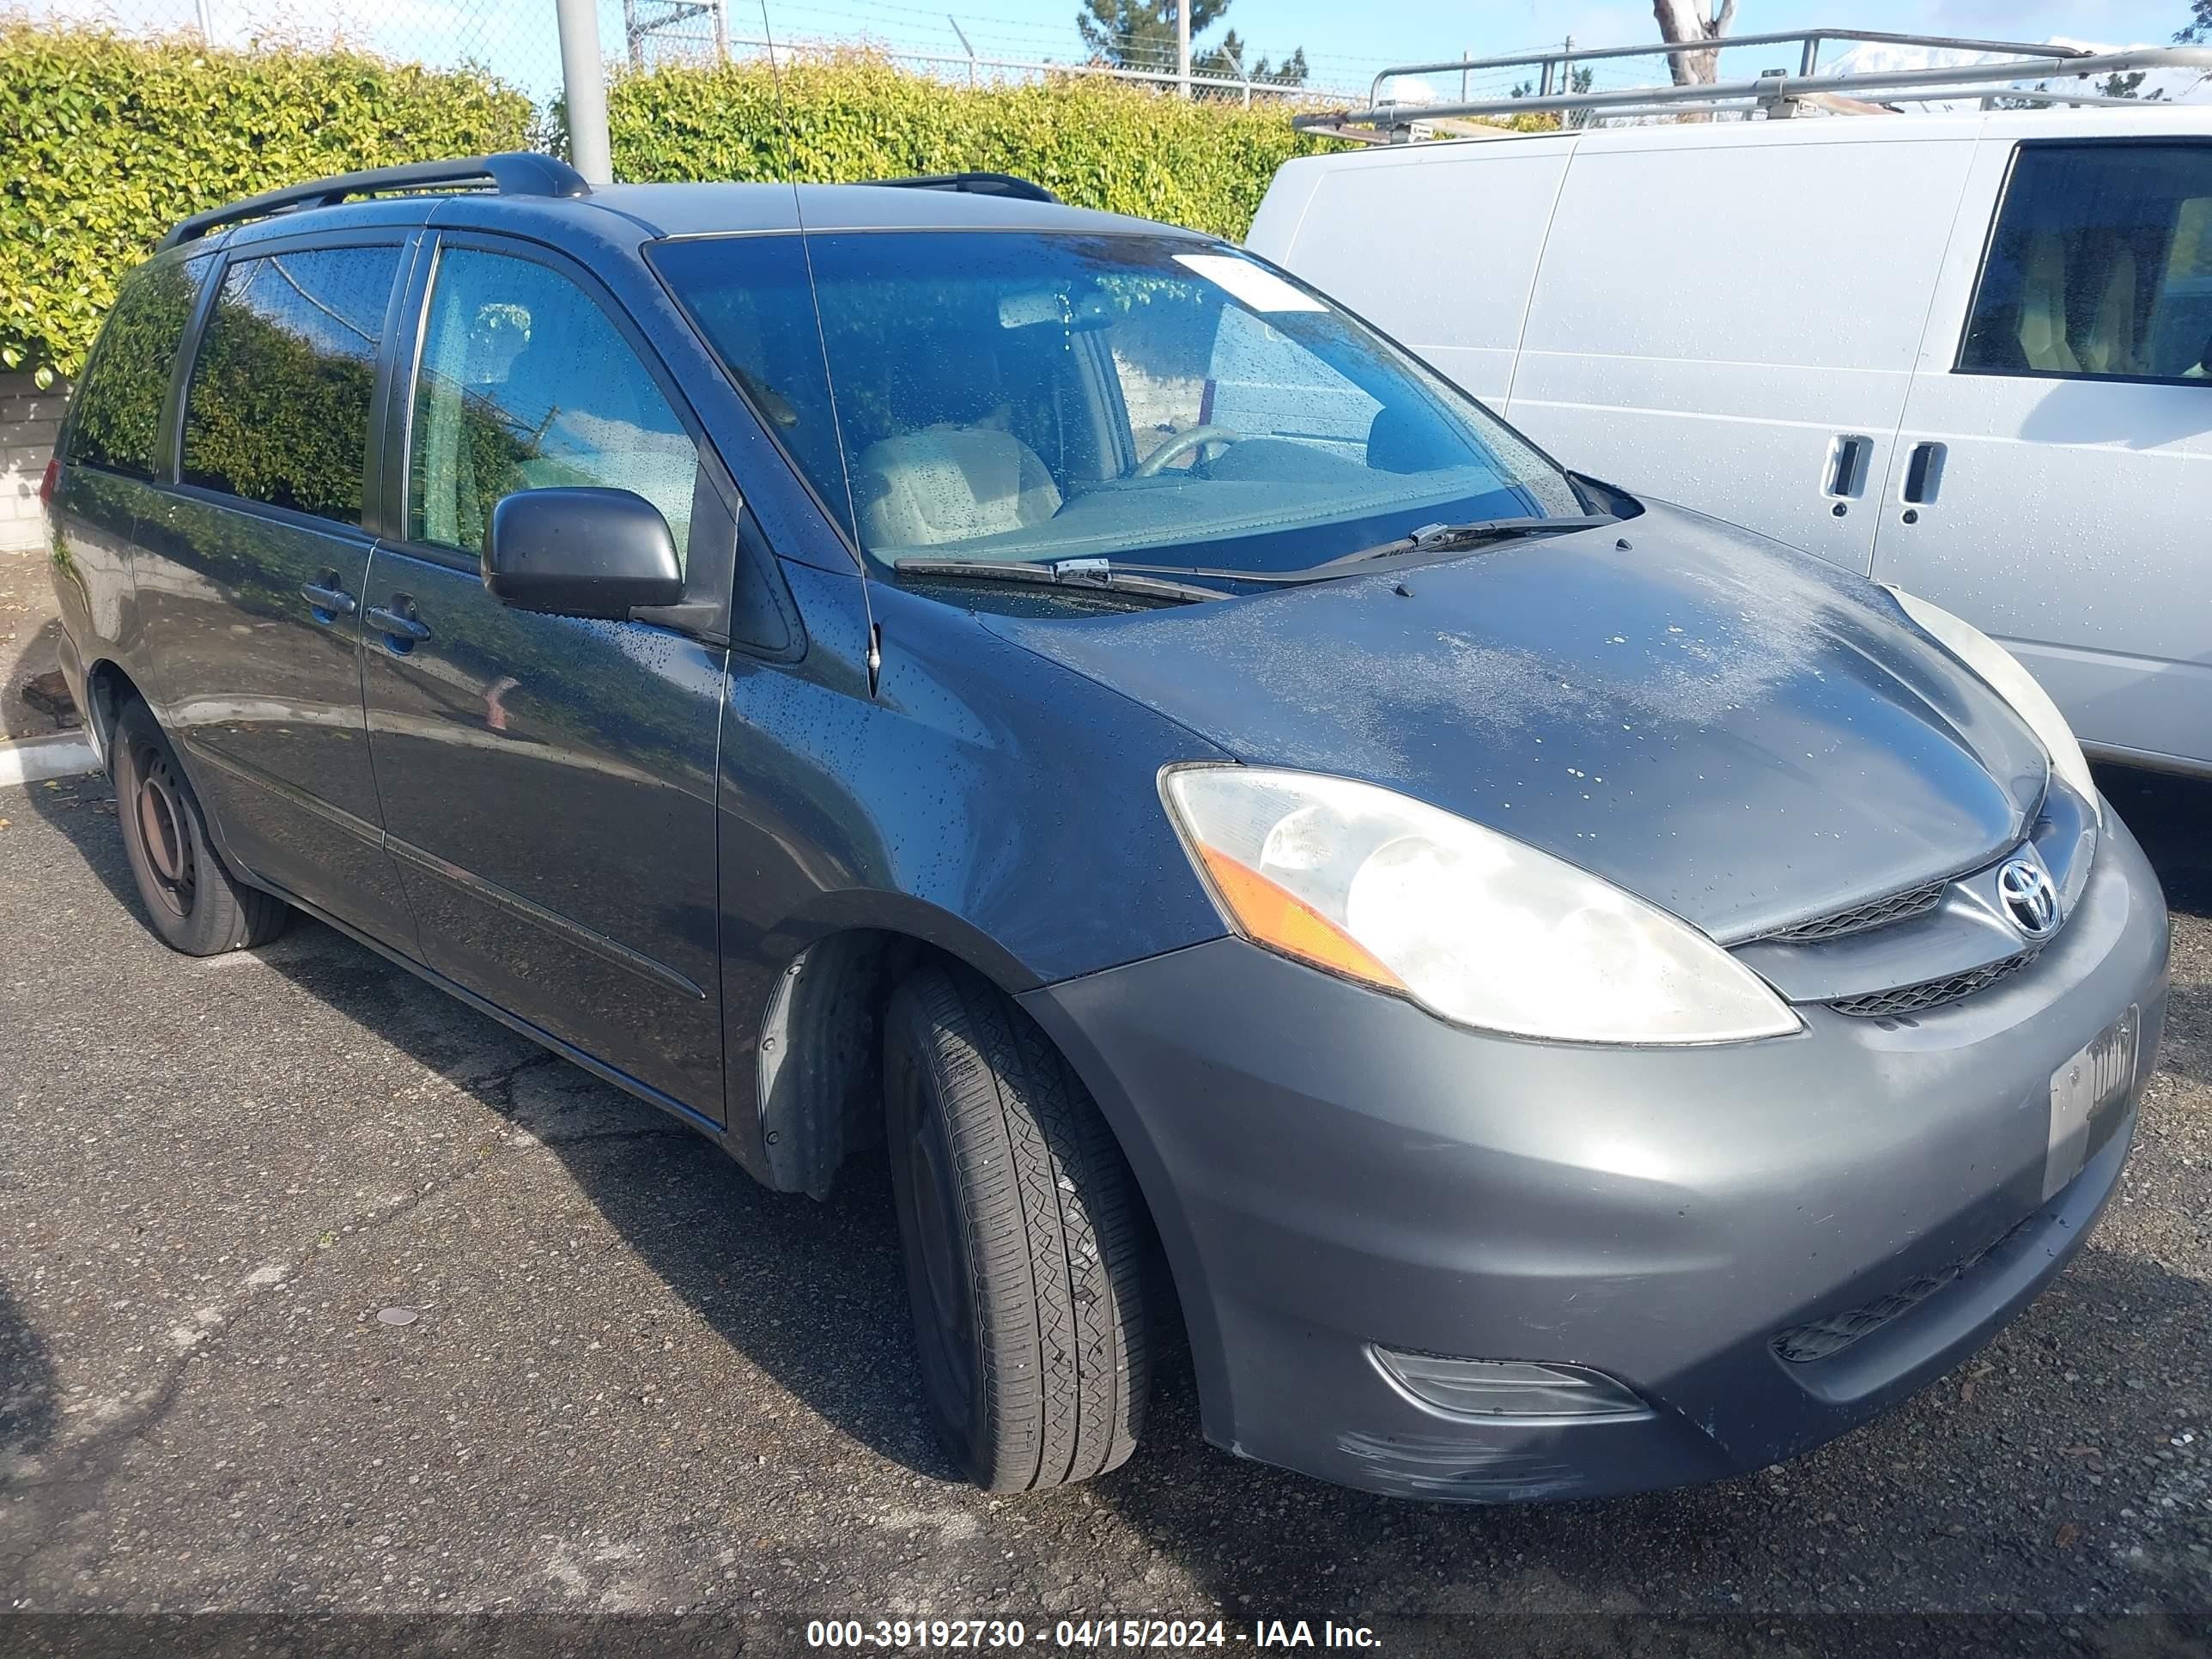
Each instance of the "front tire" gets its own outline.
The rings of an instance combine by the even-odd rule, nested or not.
[[[155,934],[172,948],[191,957],[211,956],[265,944],[283,932],[290,910],[282,900],[238,881],[222,862],[210,841],[200,805],[158,725],[143,702],[132,701],[120,712],[112,736],[112,751],[118,816],[140,900]]]
[[[927,1411],[939,1437],[976,1484],[998,1493],[1044,1489],[1091,1477],[1126,1462],[1138,1441],[1148,1379],[1139,1210],[1131,1176],[1096,1105],[1041,1031],[1002,994],[968,971],[931,965],[912,973],[893,994],[884,1025],[887,1138]]]

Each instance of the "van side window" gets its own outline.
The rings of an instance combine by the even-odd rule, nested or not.
[[[362,523],[363,488],[376,356],[400,252],[397,246],[315,250],[239,260],[229,266],[205,328],[186,391],[180,463],[183,482],[352,526]]]
[[[1961,371],[2068,378],[2117,378],[2198,381],[2212,373],[2212,144],[2127,143],[2021,146],[2000,211],[1958,365]]]
[[[408,485],[410,538],[477,555],[482,552],[492,509],[508,493],[537,487],[580,486],[630,489],[656,506],[669,525],[680,560],[686,558],[700,465],[695,444],[647,368],[599,305],[571,280],[537,261],[468,248],[447,249],[439,262],[414,398]]]
[[[154,478],[163,409],[175,362],[209,259],[145,266],[126,277],[100,334],[90,366],[73,401],[67,450],[70,460],[148,480]]]

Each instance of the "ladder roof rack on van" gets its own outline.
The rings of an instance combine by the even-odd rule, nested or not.
[[[2107,52],[2062,45],[1842,29],[1811,29],[1691,41],[1562,51],[1399,65],[1380,70],[1370,85],[1369,107],[1295,117],[1294,126],[1368,142],[1395,142],[1408,137],[1414,124],[1464,118],[1552,112],[1583,118],[1726,112],[1780,118],[1795,114],[1802,101],[1848,112],[1881,112],[1881,104],[1863,102],[1867,94],[1884,94],[1883,102],[1917,102],[1984,93],[2024,102],[2142,107],[2142,100],[2111,98],[2091,92],[2007,84],[2029,79],[2081,78],[2137,70],[2176,69],[2212,71],[2212,50],[2197,47],[2136,47]],[[1772,70],[1751,80],[1691,84],[1662,83],[1587,91],[1572,91],[1574,67],[1598,60],[1681,56],[1771,46],[1798,48],[1796,73]],[[1382,97],[1383,83],[1395,77],[1453,74],[1492,73],[1535,70],[1536,88],[1529,96],[1407,103]],[[1911,69],[1820,71],[1820,48],[1832,41],[2008,55],[1996,61]]]
[[[158,246],[164,249],[201,238],[227,225],[313,207],[336,205],[353,197],[489,185],[500,195],[568,198],[588,196],[591,185],[577,170],[557,158],[533,152],[511,152],[459,159],[409,163],[359,171],[285,186],[188,216],[173,227]]]

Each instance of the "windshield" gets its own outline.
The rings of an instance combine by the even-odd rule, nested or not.
[[[708,239],[659,244],[651,256],[719,355],[871,562],[1125,560],[1168,568],[1291,573],[1439,521],[1580,515],[1587,510],[1562,471],[1473,401],[1341,311],[1231,246],[1183,237],[970,230],[844,232]]]

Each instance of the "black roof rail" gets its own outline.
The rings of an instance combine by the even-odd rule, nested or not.
[[[1047,187],[1014,175],[997,172],[971,171],[933,175],[921,175],[866,181],[873,185],[939,190],[1054,204],[1060,199]]]
[[[589,183],[574,168],[557,158],[533,152],[511,152],[466,158],[403,164],[355,172],[280,188],[188,216],[172,228],[158,245],[161,250],[198,239],[223,226],[311,207],[335,205],[353,196],[489,184],[501,195],[574,198],[589,195]]]

